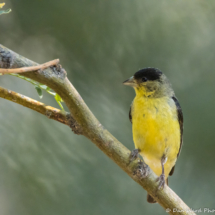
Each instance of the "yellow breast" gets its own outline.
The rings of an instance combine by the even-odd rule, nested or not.
[[[141,151],[140,153],[144,160],[150,167],[158,176],[162,173],[161,162],[161,157],[165,154],[167,161],[164,166],[166,178],[175,164],[180,145],[180,130],[177,115],[176,107],[174,101],[170,98],[166,97],[158,98],[149,98],[141,96],[142,97],[135,97],[132,106],[132,125],[133,139],[135,144],[135,148],[139,148]]]

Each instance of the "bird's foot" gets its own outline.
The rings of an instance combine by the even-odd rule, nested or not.
[[[139,149],[135,149],[131,151],[129,158],[130,162],[135,161],[133,160],[137,159],[138,156],[140,151]]]
[[[149,172],[149,168],[147,164],[141,161],[139,161],[138,164],[139,164],[138,167],[138,173],[142,179],[143,178],[144,178],[148,176]]]
[[[156,181],[159,182],[158,189],[160,190],[164,188],[165,184],[165,175],[163,174],[161,174],[160,177],[158,177]]]

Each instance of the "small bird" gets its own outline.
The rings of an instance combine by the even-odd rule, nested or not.
[[[129,113],[129,118],[132,124],[133,142],[134,140],[135,148],[131,153],[131,160],[136,159],[139,153],[145,162],[153,171],[158,177],[159,184],[158,188],[161,189],[165,187],[165,180],[168,185],[168,176],[173,174],[176,161],[180,153],[182,145],[183,127],[183,116],[181,107],[167,78],[159,69],[153,68],[144,68],[135,73],[134,76],[123,82],[123,84],[133,87],[136,93],[136,96],[131,105]],[[147,201],[151,204],[157,202],[147,193]],[[143,166],[143,171],[146,171],[146,167]]]

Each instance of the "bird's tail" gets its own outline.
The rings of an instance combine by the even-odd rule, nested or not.
[[[147,202],[152,203],[156,203],[156,199],[155,201],[154,198],[147,193]]]
[[[147,193],[147,202],[152,203],[156,203],[156,200],[151,196]],[[168,177],[166,180],[166,184],[168,185]]]

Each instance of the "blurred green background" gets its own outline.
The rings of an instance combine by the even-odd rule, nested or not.
[[[123,86],[121,83],[141,68],[148,67],[156,67],[162,70],[169,78],[182,107],[185,119],[184,128],[184,143],[181,154],[177,162],[175,173],[169,180],[170,187],[193,209],[206,208],[214,209],[215,189],[214,183],[215,175],[214,156],[215,146],[214,142],[215,136],[215,102],[214,98],[215,86],[215,62],[214,58],[215,50],[215,2],[211,0],[178,1],[166,0],[159,1],[155,0],[127,0],[121,1],[117,0],[69,0],[60,1],[54,0],[30,0],[5,0],[6,8],[13,9],[10,14],[0,16],[0,43],[22,55],[39,63],[43,63],[56,58],[60,58],[62,65],[66,70],[69,78],[98,119],[111,133],[130,149],[134,148],[132,139],[131,126],[128,117],[129,106],[134,96],[134,91],[130,88]],[[88,140],[84,137],[73,134],[69,128],[28,109],[0,98],[0,215],[66,215],[70,214],[79,215],[91,214],[96,215],[167,214],[158,204],[147,204],[146,199],[146,192]],[[0,86],[10,89],[39,100],[37,93],[31,84],[11,76],[0,76]],[[45,93],[41,101],[47,104],[58,107],[53,97]]]

